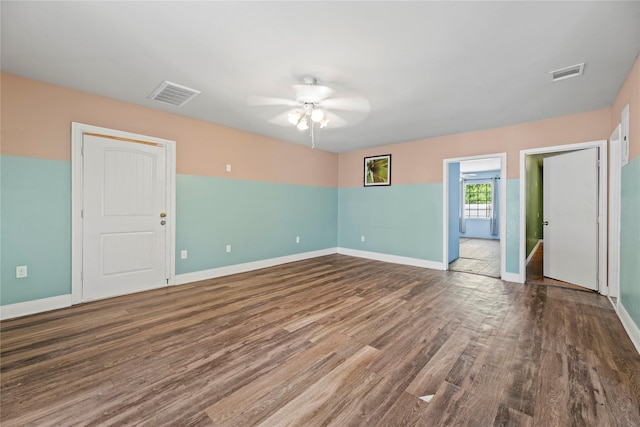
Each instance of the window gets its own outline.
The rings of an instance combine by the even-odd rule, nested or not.
[[[471,184],[467,183],[465,186],[465,200],[464,213],[466,218],[491,218],[492,194],[491,183],[483,183]]]

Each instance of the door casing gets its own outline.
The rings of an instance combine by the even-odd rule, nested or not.
[[[615,310],[618,312],[620,271],[620,220],[621,186],[621,166],[622,162],[621,137],[621,126],[619,123],[610,138],[610,145],[609,206],[609,239],[607,295]]]
[[[607,181],[607,140],[594,141],[524,150],[520,150],[520,233],[519,282],[524,284],[526,277],[526,177],[525,156],[530,155],[579,150],[589,148],[599,148],[598,199],[598,225],[598,292],[602,293],[606,290],[607,282]]]
[[[175,201],[176,175],[176,145],[175,141],[80,123],[72,122],[71,137],[72,155],[72,255],[71,300],[72,304],[82,303],[83,229],[82,215],[83,201],[83,188],[84,176],[82,154],[83,133],[101,134],[110,137],[155,142],[164,144],[166,148],[166,195],[168,216],[167,221],[168,232],[166,242],[167,273],[169,285],[175,285],[175,223],[176,205]]]

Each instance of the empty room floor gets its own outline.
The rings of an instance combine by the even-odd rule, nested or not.
[[[459,258],[449,264],[449,269],[453,271],[465,272],[499,278],[501,277],[500,260],[500,241],[492,239],[459,238]]]
[[[331,255],[251,272],[78,305],[70,308],[0,322],[2,336],[0,422],[4,427],[34,425],[70,425],[335,426],[470,426],[510,425],[515,426],[640,426],[640,358],[605,296],[567,289],[511,283],[484,276],[391,264],[340,255]]]

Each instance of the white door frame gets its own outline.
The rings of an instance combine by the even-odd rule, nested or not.
[[[621,139],[621,124],[618,124],[615,129],[610,138],[609,200],[609,233],[608,272],[607,295],[615,310],[618,311],[620,272],[620,223],[621,175],[622,158]]]
[[[507,153],[495,153],[493,154],[486,154],[473,156],[444,159],[443,164],[443,259],[442,265],[444,270],[449,270],[448,255],[448,215],[449,211],[448,194],[449,184],[448,169],[450,163],[454,163],[471,160],[494,158],[500,158],[500,183],[499,187],[500,195],[500,215],[499,219],[500,227],[499,233],[500,241],[500,255],[501,259],[500,264],[500,274],[502,279],[505,280],[506,270],[506,200],[506,173]],[[454,185],[459,185],[457,181]]]
[[[168,210],[167,227],[169,228],[166,243],[167,272],[169,285],[175,285],[175,253],[176,177],[176,145],[175,141],[100,127],[76,122],[72,122],[71,136],[72,186],[72,253],[71,300],[72,304],[82,303],[83,227],[82,217],[83,197],[83,184],[84,180],[82,156],[83,133],[91,133],[103,135],[110,137],[153,142],[164,144],[166,148],[166,185]]]
[[[526,182],[526,175],[525,156],[530,155],[579,150],[589,148],[599,148],[598,202],[599,215],[598,228],[598,292],[605,293],[607,282],[607,188],[607,140],[599,140],[587,142],[522,150],[520,152],[520,243],[519,270],[520,281],[524,284],[526,277]]]

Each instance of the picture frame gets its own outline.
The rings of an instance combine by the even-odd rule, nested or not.
[[[376,186],[391,186],[391,154],[383,155],[364,157],[364,169],[363,182],[365,187]]]

